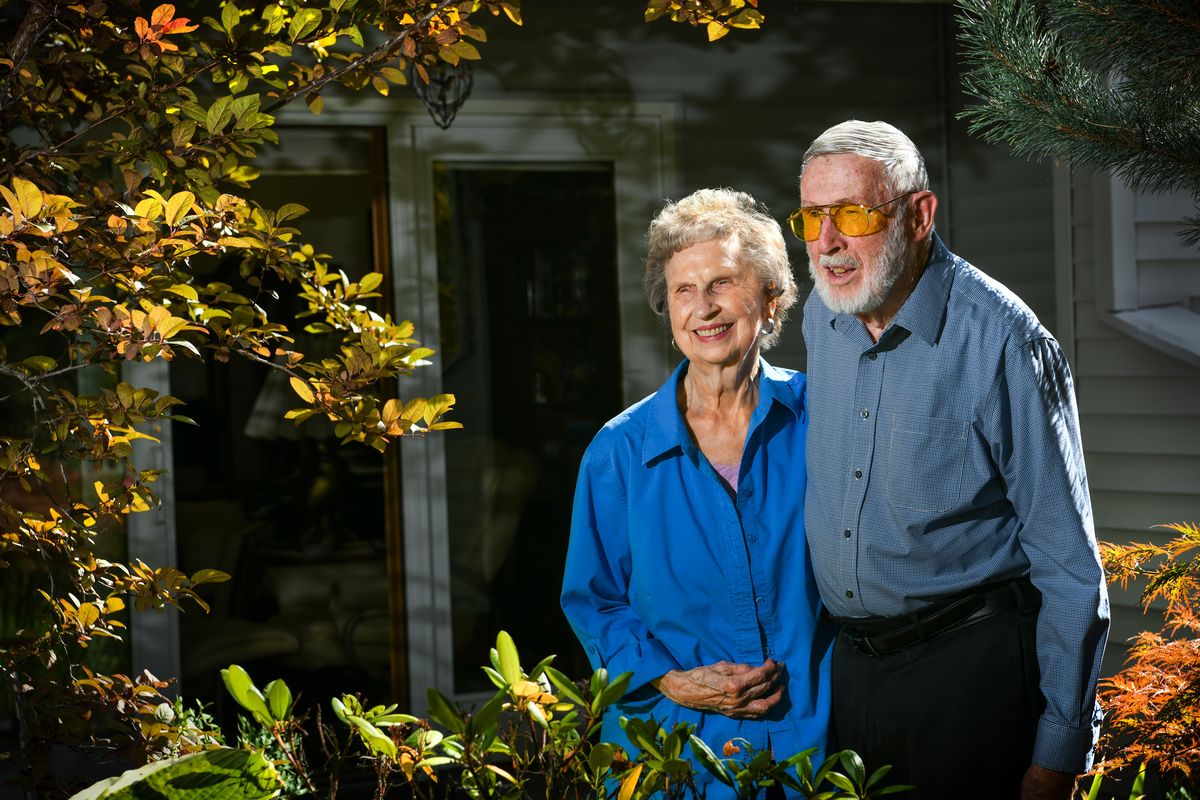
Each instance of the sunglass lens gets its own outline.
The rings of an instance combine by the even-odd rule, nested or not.
[[[824,217],[824,211],[817,209],[802,209],[800,217],[803,224],[802,238],[806,241],[814,241],[820,237],[822,221]]]
[[[839,230],[847,236],[861,236],[867,234],[870,224],[869,212],[863,206],[843,206],[833,210],[833,218]]]

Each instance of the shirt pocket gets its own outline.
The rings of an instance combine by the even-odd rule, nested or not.
[[[959,498],[966,457],[969,423],[933,417],[893,414],[887,466],[887,494],[890,504],[896,507],[929,512],[943,512],[955,506]]]

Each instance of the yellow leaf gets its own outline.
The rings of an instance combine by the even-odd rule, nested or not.
[[[485,767],[511,783],[514,785],[518,785],[516,779],[509,773],[503,769],[493,764],[485,764]]]
[[[14,177],[12,184],[14,190],[21,205],[21,209],[27,218],[34,218],[41,211],[43,204],[43,195],[40,189],[33,183],[18,177]]]
[[[522,25],[522,21],[520,11],[514,3],[503,3],[501,6],[506,16],[515,24],[519,26]]]
[[[81,605],[77,613],[77,619],[81,627],[89,627],[95,624],[99,620],[100,614],[100,609],[94,604],[89,602]]]
[[[290,377],[290,384],[298,396],[306,402],[311,403],[315,401],[315,396],[307,382],[297,377]]]
[[[643,764],[638,764],[622,779],[619,790],[618,796],[618,800],[630,800],[634,793],[639,778],[643,768]]]
[[[161,212],[162,206],[159,201],[153,198],[146,198],[138,202],[135,207],[134,212],[136,216],[148,219],[154,219],[158,217]]]
[[[16,195],[7,187],[0,185],[0,193],[3,197],[13,215],[15,225],[20,225],[24,218],[24,215],[21,209],[21,205]]]
[[[390,399],[385,403],[381,413],[381,418],[385,425],[389,425],[401,416],[402,408],[400,401],[396,399]]]
[[[186,191],[174,193],[167,203],[165,216],[167,224],[173,227],[177,225],[182,218],[191,208],[195,201],[195,196],[192,192]]]
[[[182,330],[188,326],[188,320],[173,316],[156,324],[155,329],[163,340],[167,340],[171,339]]]
[[[414,421],[421,418],[428,402],[422,398],[414,398],[405,404],[402,416],[406,419]]]
[[[708,23],[707,28],[708,41],[713,42],[727,35],[731,30],[720,22],[715,20]]]

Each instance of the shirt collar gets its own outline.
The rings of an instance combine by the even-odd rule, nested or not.
[[[916,286],[888,327],[899,326],[919,336],[932,345],[936,345],[944,322],[949,295],[953,280],[955,257],[944,244],[935,231],[931,236],[931,249],[929,261]],[[861,327],[862,323],[853,315],[833,313],[822,303],[830,327],[844,334]]]
[[[686,373],[689,361],[683,359],[666,382],[650,400],[650,411],[643,442],[642,463],[646,464],[676,448],[695,462],[699,457],[699,451],[692,439],[677,402],[679,385]],[[761,356],[759,362],[758,402],[750,422],[749,430],[753,431],[774,407],[781,406],[797,418],[800,412],[789,384],[791,373],[769,365]]]
[[[914,333],[932,345],[936,345],[943,327],[953,276],[954,257],[935,232],[931,233],[932,244],[929,262],[913,291],[902,306],[892,323]]]

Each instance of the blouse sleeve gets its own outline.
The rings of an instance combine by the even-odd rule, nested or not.
[[[681,668],[670,652],[651,632],[628,600],[632,560],[629,532],[630,512],[626,476],[615,462],[617,455],[598,438],[586,452],[580,468],[574,500],[569,544],[566,561],[561,601],[564,612],[587,654],[593,669],[605,667],[613,678],[625,672],[633,673],[628,692],[632,693],[669,671]]]

